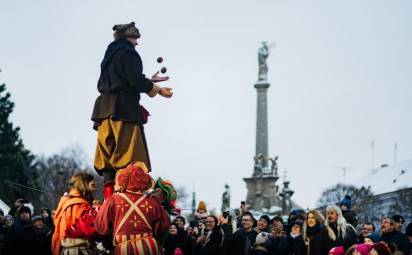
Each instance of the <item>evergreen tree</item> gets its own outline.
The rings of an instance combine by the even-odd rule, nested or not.
[[[9,183],[16,183],[22,185],[27,185],[30,181],[33,167],[32,166],[34,158],[30,151],[24,147],[22,140],[19,136],[19,127],[14,127],[12,122],[9,119],[14,107],[14,103],[10,99],[10,93],[6,91],[6,85],[1,83],[0,88],[0,198],[9,205],[13,205],[15,200],[18,198],[26,198],[31,197],[29,191],[18,186]]]

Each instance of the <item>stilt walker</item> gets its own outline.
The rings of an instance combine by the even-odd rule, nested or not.
[[[151,171],[150,159],[143,127],[149,113],[139,104],[141,92],[153,97],[158,94],[169,99],[173,94],[171,88],[161,87],[156,83],[167,80],[170,78],[158,76],[159,72],[155,73],[150,80],[144,76],[142,60],[135,48],[141,35],[134,22],[129,24],[116,25],[113,27],[114,33],[114,41],[109,44],[101,64],[101,72],[97,87],[100,94],[95,102],[92,117],[94,128],[98,133],[97,143],[94,163],[94,167],[98,173],[104,177],[104,196],[106,200],[113,194],[114,178],[117,170],[125,167],[130,163],[136,161],[144,162],[149,172]]]

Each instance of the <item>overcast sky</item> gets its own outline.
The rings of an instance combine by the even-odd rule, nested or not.
[[[11,120],[21,128],[21,135],[26,146],[35,153],[49,155],[73,144],[79,144],[89,156],[92,163],[96,139],[90,118],[94,100],[98,95],[96,87],[100,62],[107,46],[112,40],[112,25],[135,21],[142,34],[138,51],[142,57],[146,74],[150,75],[161,67],[155,60],[161,55],[172,79],[163,85],[174,87],[175,96],[171,99],[143,97],[142,103],[152,114],[145,128],[153,166],[153,175],[171,179],[178,185],[185,185],[190,193],[194,188],[198,199],[204,199],[210,207],[220,208],[221,197],[226,181],[231,187],[233,207],[246,198],[246,186],[242,179],[252,174],[255,145],[256,91],[253,86],[257,79],[257,52],[261,41],[277,42],[268,60],[270,88],[268,92],[269,142],[270,155],[279,155],[279,167],[282,172],[286,169],[295,193],[293,199],[303,207],[314,206],[323,189],[342,180],[341,166],[348,167],[347,181],[359,179],[372,167],[371,140],[375,141],[375,166],[394,161],[394,142],[398,143],[397,161],[412,159],[412,88],[411,84],[412,42],[412,2],[408,0],[357,0],[335,1],[259,0],[255,1],[227,0],[192,1],[188,0],[160,1],[53,0],[45,1],[0,0],[0,23],[2,27],[0,45],[0,82],[6,83],[16,105]]]

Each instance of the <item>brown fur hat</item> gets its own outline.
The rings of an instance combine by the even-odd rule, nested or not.
[[[135,22],[132,22],[128,24],[122,24],[114,25],[113,27],[114,35],[114,39],[117,40],[128,37],[135,38],[140,38],[140,34],[138,29],[135,25]]]

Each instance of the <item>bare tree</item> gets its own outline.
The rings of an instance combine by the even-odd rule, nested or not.
[[[49,157],[37,157],[36,162],[36,178],[32,182],[33,186],[42,192],[32,192],[31,200],[36,208],[46,207],[49,208],[56,208],[58,202],[60,198],[69,188],[69,180],[74,174],[80,171],[86,171],[94,175],[97,189],[95,197],[100,198],[102,191],[102,180],[88,164],[87,157],[80,147],[70,147],[57,154],[55,154]]]

